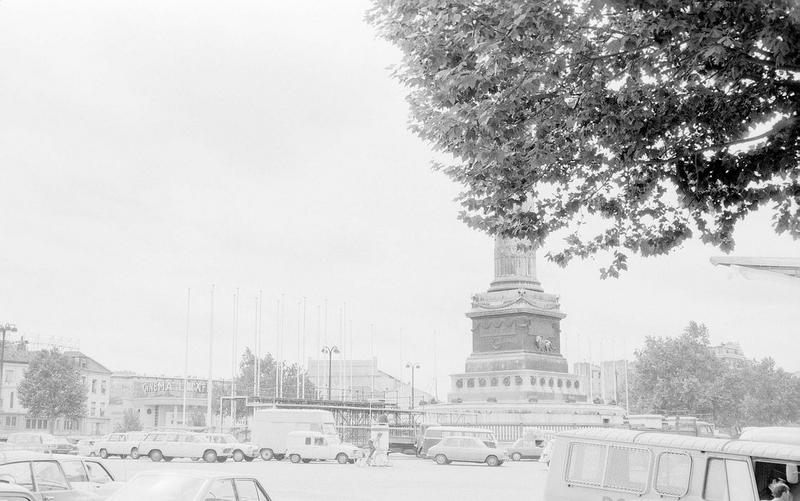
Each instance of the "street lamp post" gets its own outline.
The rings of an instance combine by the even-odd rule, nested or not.
[[[420,368],[420,364],[415,362],[406,362],[406,368],[411,368],[411,410],[413,410],[415,405],[415,370]]]
[[[327,354],[329,359],[328,368],[328,384],[327,397],[328,401],[331,401],[332,379],[332,357],[334,353],[338,354],[339,350],[337,346],[333,345],[329,347],[325,345],[322,349],[322,353]]]
[[[17,332],[17,327],[13,324],[6,323],[4,324],[0,324],[0,332],[2,332],[2,344],[0,344],[0,412],[3,408],[3,395],[2,390],[4,382],[4,355],[6,340],[6,332]]]

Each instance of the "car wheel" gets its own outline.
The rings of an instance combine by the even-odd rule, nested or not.
[[[492,455],[487,457],[485,462],[490,466],[494,467],[495,466],[499,466],[501,463],[497,457]]]
[[[150,459],[154,462],[158,462],[162,460],[163,458],[164,460],[163,455],[160,450],[151,450],[149,454]]]
[[[260,456],[263,460],[268,461],[274,458],[276,456],[275,455],[272,449],[266,449],[266,448],[260,450]]]
[[[437,464],[442,465],[448,464],[449,461],[448,461],[447,457],[443,454],[437,454],[434,458],[434,460]]]
[[[515,452],[511,455],[511,459],[514,461],[520,461],[522,458],[521,454],[519,452]]]
[[[136,460],[137,458],[138,460],[140,456],[137,447],[133,447],[130,452],[130,458]]]
[[[304,458],[303,457],[302,462],[307,464],[311,462],[311,459],[309,458]]]
[[[341,453],[337,454],[336,459],[339,464],[345,464],[349,462],[349,460],[348,456],[344,453]]]
[[[301,462],[301,457],[297,454],[291,454],[289,457],[289,458],[291,462],[296,464]]]
[[[106,459],[108,458],[108,454],[106,449],[102,448],[104,449],[100,449],[99,454],[99,455],[102,459]]]
[[[238,450],[237,450],[233,452],[233,459],[235,462],[239,462],[244,461],[245,457],[242,451]]]
[[[206,450],[203,455],[203,459],[208,463],[212,463],[217,462],[218,456],[217,458],[217,453],[213,450]]]

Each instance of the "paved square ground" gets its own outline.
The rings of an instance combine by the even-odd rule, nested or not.
[[[392,458],[392,467],[360,467],[353,465],[340,465],[334,462],[299,464],[293,464],[288,461],[259,461],[237,463],[230,461],[219,464],[176,460],[170,463],[153,463],[148,459],[132,460],[110,459],[105,462],[113,475],[123,481],[138,472],[148,470],[172,470],[184,469],[233,472],[240,472],[256,476],[265,487],[274,501],[376,501],[396,501],[461,500],[465,501],[516,500],[541,500],[547,468],[544,464],[529,461],[507,462],[501,466],[493,468],[483,464],[463,464],[437,465],[431,461],[405,456]]]

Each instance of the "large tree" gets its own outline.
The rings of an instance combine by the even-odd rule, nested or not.
[[[547,255],[559,264],[600,252],[610,257],[604,275],[617,275],[631,253],[647,256],[667,253],[693,235],[728,252],[734,247],[733,230],[739,220],[761,206],[770,206],[776,231],[800,237],[800,139],[800,19],[796,0],[697,1],[693,0],[519,0],[503,2],[484,0],[376,0],[367,17],[383,37],[400,47],[405,57],[394,73],[409,89],[412,129],[453,160],[437,166],[465,186],[460,217],[470,225],[493,234],[527,238],[540,245],[552,233],[564,236],[564,243]]]
[[[726,363],[716,357],[710,349],[708,330],[702,323],[690,322],[680,337],[672,338],[647,338],[642,349],[636,351],[630,382],[631,410],[636,413],[686,414],[709,418],[719,425],[735,427],[792,424],[800,423],[800,379],[776,367],[774,361],[769,358],[759,361],[745,360],[732,364]]]
[[[66,356],[55,349],[40,351],[34,356],[17,388],[20,402],[28,411],[31,416],[48,419],[51,432],[56,418],[77,418],[86,415],[86,403],[88,396],[88,390],[81,380],[80,369],[75,366],[71,358]]]

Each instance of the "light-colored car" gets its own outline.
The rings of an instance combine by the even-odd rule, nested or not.
[[[232,448],[231,458],[236,462],[240,462],[244,460],[249,462],[260,456],[260,448],[255,444],[247,442],[241,442],[232,435],[230,434],[218,433],[208,434],[210,440],[215,443],[222,444],[229,444]]]
[[[465,462],[485,463],[491,466],[499,466],[508,459],[506,451],[500,449],[495,446],[491,447],[477,437],[460,437],[456,436],[443,438],[438,444],[428,448],[427,457],[433,459],[436,463],[441,465],[448,464],[454,461]]]
[[[321,461],[326,460],[335,460],[341,464],[352,463],[361,452],[359,448],[349,442],[343,442],[336,436],[330,436],[316,431],[294,431],[287,434],[287,454],[292,463],[307,463],[313,460]]]
[[[169,461],[175,458],[181,458],[202,459],[209,463],[226,461],[232,454],[233,448],[228,444],[213,443],[206,434],[192,432],[170,431],[157,431],[149,433],[139,444],[137,452],[142,456],[148,456],[152,461],[157,462],[162,460]]]
[[[523,459],[540,459],[545,443],[545,439],[534,439],[520,438],[511,445],[508,449],[508,456],[514,461],[519,461]]]
[[[233,475],[229,473],[200,471],[148,471],[137,474],[111,496],[108,501],[209,501],[214,500],[237,501],[271,501],[269,496],[256,478],[245,475]]]
[[[77,454],[77,447],[69,442],[66,437],[56,436],[48,433],[36,432],[21,432],[9,434],[5,445],[7,450],[23,450],[35,452],[67,454]]]
[[[104,500],[120,486],[99,459],[87,458],[71,455],[50,454],[22,451],[7,451],[0,455],[0,482],[17,484],[33,492],[38,501],[47,501]]]
[[[0,482],[0,500],[7,501],[40,501],[38,497],[28,489],[12,483]]]
[[[96,454],[103,458],[111,456],[118,456],[123,459],[129,456],[133,459],[138,459],[140,456],[138,448],[140,441],[144,439],[147,433],[143,432],[127,432],[123,433],[112,433],[97,441],[94,448]]]

